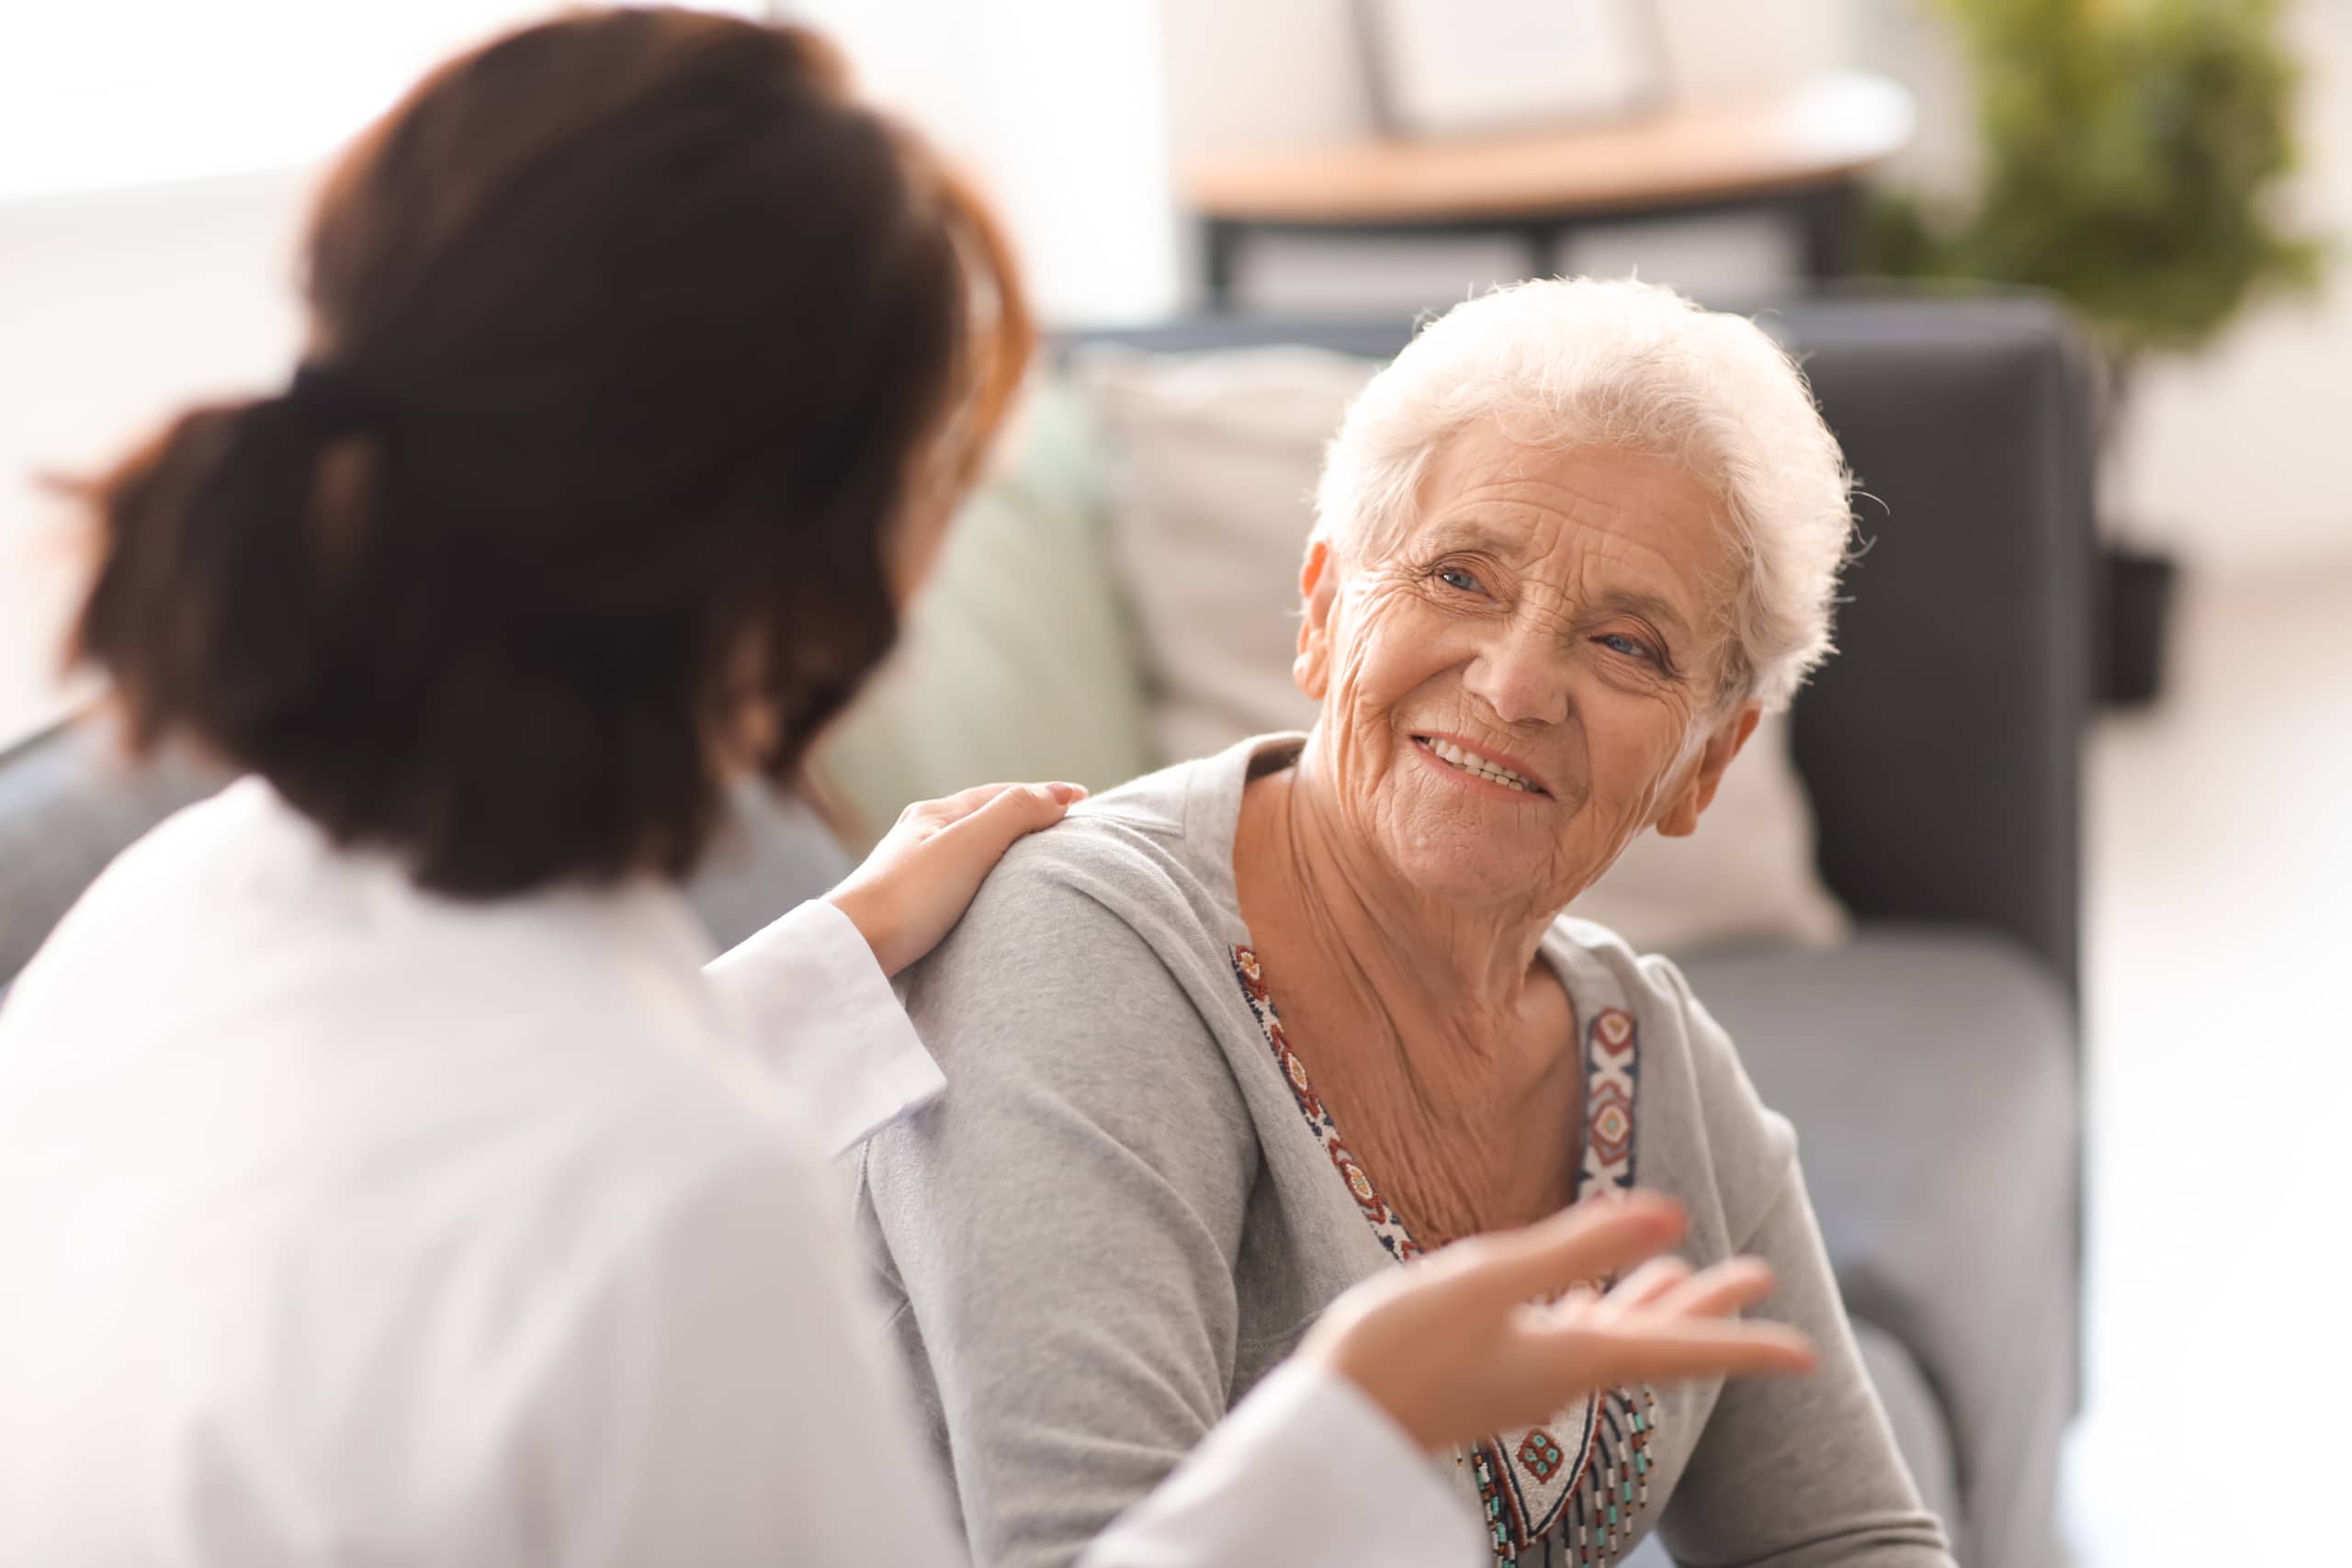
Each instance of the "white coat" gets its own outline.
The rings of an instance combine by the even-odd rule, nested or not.
[[[869,1299],[830,1156],[936,1093],[941,1080],[855,929],[828,905],[806,905],[720,961],[676,891],[654,883],[469,905],[420,894],[383,855],[337,851],[262,783],[249,780],[170,820],[123,854],[70,914],[0,1008],[0,1564],[270,1568],[282,1564],[552,1565],[941,1564],[961,1561],[960,1535]],[[1297,1366],[1266,1382],[1169,1483],[1091,1549],[1091,1564],[1465,1564],[1480,1560],[1476,1524],[1442,1473],[1350,1384]]]

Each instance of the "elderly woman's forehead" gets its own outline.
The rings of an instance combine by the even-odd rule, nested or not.
[[[1504,532],[1534,545],[1532,525],[1546,520],[1568,525],[1632,518],[1646,534],[1677,536],[1685,547],[1729,543],[1731,531],[1719,498],[1685,462],[1638,447],[1586,442],[1538,445],[1486,422],[1452,434],[1433,449],[1424,471],[1408,536],[1475,517],[1512,525]]]

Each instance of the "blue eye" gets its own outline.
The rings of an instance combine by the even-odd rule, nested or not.
[[[1638,640],[1623,634],[1608,634],[1597,639],[1605,647],[1623,656],[1646,660],[1654,657],[1650,649]]]
[[[1439,570],[1438,578],[1449,585],[1464,592],[1483,592],[1483,586],[1475,575],[1464,568],[1450,566]]]

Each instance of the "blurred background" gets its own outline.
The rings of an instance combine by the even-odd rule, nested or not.
[[[1103,782],[1216,733],[1164,710],[1199,605],[1165,600],[1162,567],[1251,502],[1275,564],[1295,549],[1317,445],[1363,372],[1423,312],[1531,274],[1634,274],[1762,317],[1806,355],[1869,494],[1860,514],[1911,629],[1871,623],[1871,561],[1854,577],[1856,669],[1933,671],[1915,688],[1833,672],[1795,717],[1794,889],[1759,894],[1763,916],[1660,928],[1658,946],[1749,953],[1767,938],[1818,955],[1884,916],[1975,922],[2016,941],[2050,1006],[1947,986],[1934,1003],[1841,1013],[1833,1094],[1798,1122],[1816,1160],[1839,1167],[1842,1139],[1978,1055],[2014,1088],[1954,1112],[1908,1213],[1823,1199],[1849,1294],[1909,1350],[1979,1562],[2038,1562],[2031,1485],[1986,1480],[2005,1463],[2052,1470],[2063,1551],[2082,1564],[2315,1559],[2352,1364],[2325,1276],[2340,1272],[2352,1024],[2328,980],[2351,933],[2352,823],[2340,806],[2352,765],[2352,297],[2340,265],[2352,227],[2352,2],[2287,0],[828,0],[713,7],[812,21],[842,40],[867,83],[974,166],[1009,217],[1050,326],[1057,367],[889,691],[851,725],[832,768],[849,823],[985,763]],[[89,694],[56,669],[78,576],[72,519],[40,479],[86,471],[182,399],[276,385],[300,350],[291,259],[306,198],[326,158],[438,57],[549,7],[504,0],[325,6],[308,0],[10,0],[0,18],[0,784]],[[2079,1391],[2057,1326],[2006,1361],[1998,1299],[1966,1352],[1940,1348],[1934,1272],[1885,1259],[1984,1244],[1963,1215],[2033,1206],[2083,1222],[2083,1272],[2059,1298],[2082,1326]],[[1006,666],[998,707],[936,684],[1040,538],[1062,538],[1058,636],[1101,637],[1107,686],[1037,697],[1039,674]],[[1944,810],[2030,824],[1979,863],[2004,886],[1929,890],[1845,828],[1876,737],[1894,782],[1904,756],[1935,760],[1904,833],[1930,839]],[[1037,749],[1009,759],[942,742],[950,708],[1005,726],[1023,707]],[[2005,1379],[2065,1383],[2064,1444],[2009,1430],[2030,1401],[1984,1393]],[[1903,554],[1923,518],[1955,561],[1941,601]],[[2056,1077],[2005,1066],[2020,1030],[2048,1032]],[[1971,697],[2033,729],[2027,761]],[[1095,702],[1101,723],[1040,721]],[[1727,898],[1702,874],[1676,897]]]

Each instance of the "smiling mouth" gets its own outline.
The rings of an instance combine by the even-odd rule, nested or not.
[[[1549,793],[1533,780],[1469,749],[1443,738],[1414,735],[1412,741],[1442,764],[1471,776],[1519,793],[1543,796]]]

